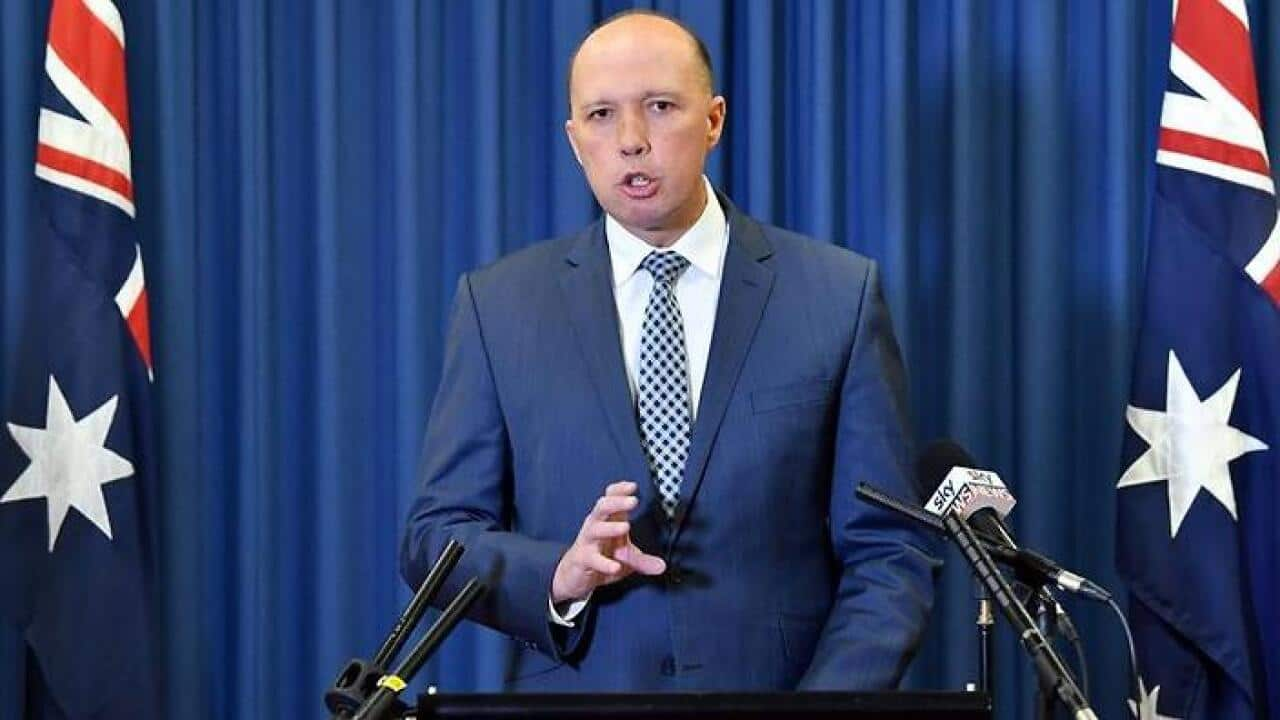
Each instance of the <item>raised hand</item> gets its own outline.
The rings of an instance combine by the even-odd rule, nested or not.
[[[585,519],[575,541],[562,557],[556,569],[551,588],[552,601],[556,604],[585,598],[597,587],[614,583],[636,572],[646,575],[659,575],[665,572],[666,565],[662,558],[645,553],[631,542],[628,513],[637,507],[636,483],[628,481],[609,484]]]

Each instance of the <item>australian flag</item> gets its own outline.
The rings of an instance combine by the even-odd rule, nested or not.
[[[1280,238],[1275,190],[1263,132],[1244,0],[1178,0],[1172,34],[1169,83],[1163,101],[1157,157],[1157,178],[1147,259],[1144,313],[1137,348],[1125,446],[1125,469],[1118,484],[1118,565],[1131,590],[1130,613],[1138,654],[1140,681],[1129,706],[1140,718],[1280,718]]]
[[[0,612],[21,629],[29,648],[26,717],[109,720],[156,717],[150,582],[150,542],[145,501],[156,480],[149,405],[153,375],[142,259],[135,233],[123,18],[112,0],[52,0],[37,137],[31,259],[23,337],[6,364],[11,369],[0,448]]]

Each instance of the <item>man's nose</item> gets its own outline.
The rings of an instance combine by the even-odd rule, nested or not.
[[[650,148],[647,133],[647,126],[643,115],[631,113],[623,113],[618,128],[619,136],[618,140],[621,154],[627,157],[641,156],[647,153]]]

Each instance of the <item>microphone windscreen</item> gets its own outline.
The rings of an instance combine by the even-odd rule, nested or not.
[[[976,460],[958,443],[948,439],[941,439],[933,442],[920,454],[916,464],[916,489],[922,499],[931,497],[950,471],[957,466],[972,468],[977,468]]]

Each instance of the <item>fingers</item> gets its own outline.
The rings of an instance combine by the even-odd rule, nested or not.
[[[615,515],[628,513],[638,505],[638,498],[633,495],[607,495],[598,499],[587,519],[588,522],[595,521],[605,521]]]
[[[638,506],[637,483],[629,481],[610,483],[586,517],[574,543],[562,557],[555,570],[551,589],[552,599],[556,602],[585,597],[596,587],[614,582],[634,572],[631,566],[611,556],[615,548],[629,546],[628,534],[631,528],[626,515]],[[642,560],[641,564],[647,571],[654,566],[650,561]]]
[[[556,568],[553,578],[551,590],[552,600],[558,602],[580,599],[588,596],[597,586],[617,580],[627,569],[623,564],[602,554],[599,549],[586,544],[576,543],[561,559]]]
[[[581,561],[586,569],[593,571],[608,578],[615,576],[622,572],[624,568],[622,563],[618,561],[607,557],[597,552],[584,553]]]
[[[611,557],[597,551],[588,551],[581,554],[577,562],[584,568],[605,576],[605,581],[611,581],[631,572],[636,572],[646,575],[662,575],[666,570],[666,563],[662,558],[645,553],[633,545],[628,543],[614,550]]]
[[[638,506],[637,482],[622,481],[608,485],[585,519],[576,541],[557,566],[552,586],[553,599],[560,600],[583,597],[596,587],[617,581],[633,573],[648,575],[660,575],[666,571],[666,564],[661,558],[644,553],[634,546],[629,539],[631,525],[626,516]]]
[[[651,576],[660,575],[666,571],[666,564],[661,558],[646,554],[628,542],[615,549],[611,558],[592,545],[577,544],[564,555],[557,566],[551,589],[553,601],[558,602],[585,597],[597,587],[618,581],[633,573]]]
[[[624,564],[636,572],[646,575],[660,575],[666,571],[666,563],[662,558],[645,553],[633,544],[628,543],[616,549],[613,554],[614,559]]]
[[[583,527],[581,536],[585,539],[593,541],[614,539],[626,536],[630,529],[630,523],[625,521],[598,521],[596,522],[589,522]]]
[[[637,484],[632,481],[621,481],[610,484],[606,487],[605,496],[613,496],[634,495],[638,488]]]
[[[604,520],[621,513],[628,513],[638,505],[638,499],[635,495],[639,486],[633,481],[619,481],[606,486],[604,495],[599,498],[588,517],[588,520]]]

